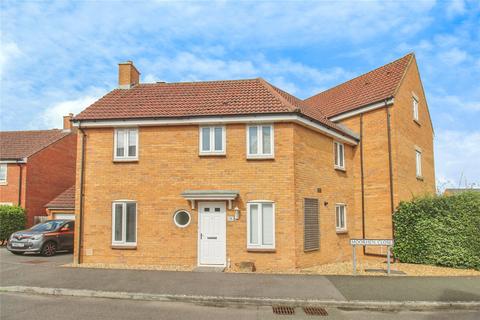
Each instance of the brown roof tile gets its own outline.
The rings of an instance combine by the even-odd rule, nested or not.
[[[77,115],[74,120],[130,119],[135,118],[159,118],[205,116],[243,115],[269,113],[285,113],[298,112],[346,136],[352,136],[329,120],[319,111],[312,108],[303,101],[273,86],[261,78],[255,79],[194,82],[141,84],[129,89],[115,89]]]
[[[46,205],[45,207],[49,208],[74,209],[75,203],[75,184],[60,194]]]
[[[402,79],[407,67],[414,56],[413,52],[403,57],[390,63],[357,77],[311,97],[304,101],[309,105],[316,108],[328,117],[337,115],[389,98],[393,96]]]
[[[59,129],[54,129],[52,130],[22,131],[6,131],[0,132],[0,159],[6,160],[9,159],[20,159],[28,157],[32,155],[69,134],[70,133]]]

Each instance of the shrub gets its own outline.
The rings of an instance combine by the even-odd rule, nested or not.
[[[401,262],[427,264],[459,268],[472,268],[480,270],[480,192],[465,192],[448,196],[441,196],[418,198],[408,202],[401,202],[393,217],[395,225],[395,235],[394,254]]]
[[[24,209],[18,206],[12,206],[0,205],[0,240],[2,244],[7,240],[12,233],[25,228],[26,218]]]

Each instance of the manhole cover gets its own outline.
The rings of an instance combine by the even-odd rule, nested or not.
[[[284,306],[278,305],[276,306],[272,306],[272,309],[274,314],[283,315],[293,315],[295,314],[295,310],[294,307],[288,306]]]
[[[324,316],[328,316],[328,314],[325,308],[312,306],[306,306],[308,307],[303,307],[303,311],[308,315]]]
[[[33,260],[29,261],[25,261],[24,263],[33,264],[37,264],[46,263],[49,261],[39,260]]]

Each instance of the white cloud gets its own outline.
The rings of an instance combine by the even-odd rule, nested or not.
[[[469,55],[465,51],[458,48],[452,48],[452,49],[442,52],[439,53],[440,60],[447,65],[451,66],[455,66],[465,61],[469,58]]]
[[[16,43],[12,42],[4,41],[3,40],[0,46],[0,78],[3,78],[4,73],[6,72],[9,67],[11,68],[14,62],[14,59],[22,54],[21,50],[19,48]]]
[[[435,145],[435,163],[439,187],[462,187],[474,185],[480,186],[480,167],[477,160],[480,159],[480,131],[440,130],[436,132]]]
[[[98,88],[95,95],[86,95],[75,99],[62,101],[56,103],[46,108],[41,114],[39,118],[40,124],[34,124],[35,127],[56,128],[62,128],[63,124],[63,116],[73,112],[74,116],[100,98],[103,92]]]
[[[452,0],[448,2],[446,9],[446,11],[447,17],[452,18],[456,16],[464,14],[466,11],[465,5],[465,1],[463,0]]]

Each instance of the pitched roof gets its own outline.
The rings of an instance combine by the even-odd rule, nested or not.
[[[7,160],[20,159],[28,157],[32,155],[53,143],[68,135],[70,132],[65,131],[58,129],[54,129],[50,130],[22,131],[6,131],[0,132],[0,159]]]
[[[73,185],[60,194],[55,198],[45,205],[45,207],[49,208],[74,209],[75,205],[75,185]]]
[[[304,100],[309,105],[316,108],[328,117],[337,115],[392,97],[395,93],[411,60],[414,58],[414,53],[410,54],[376,69],[322,92]]]
[[[340,127],[326,118],[321,112],[312,108],[303,101],[273,86],[261,78],[255,79],[214,81],[169,83],[140,84],[130,89],[115,89],[94,103],[76,116],[73,120],[94,120],[148,118],[168,118],[202,116],[217,116],[258,114],[289,113],[296,112],[312,119],[327,127],[347,136],[352,136]]]

